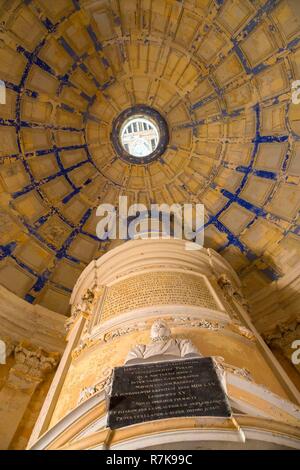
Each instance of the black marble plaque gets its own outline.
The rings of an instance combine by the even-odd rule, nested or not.
[[[231,411],[229,403],[218,376],[213,359],[209,357],[198,358],[120,367],[114,369],[111,397],[109,402],[108,425],[111,429],[115,429],[142,422],[175,417],[204,416],[227,417],[231,416]]]

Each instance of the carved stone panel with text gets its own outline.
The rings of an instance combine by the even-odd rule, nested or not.
[[[103,322],[115,316],[134,309],[157,305],[173,305],[177,304],[182,305],[191,305],[203,307],[215,310],[218,309],[216,302],[206,283],[204,278],[191,273],[173,272],[161,272],[159,271],[140,274],[127,279],[122,280],[109,287],[102,308],[100,315],[100,321]]]

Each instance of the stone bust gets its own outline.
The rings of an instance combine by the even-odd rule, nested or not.
[[[171,331],[166,322],[162,320],[158,320],[153,323],[150,334],[151,340],[150,344],[139,344],[133,347],[129,352],[124,363],[127,365],[131,365],[141,363],[174,360],[182,358],[202,357],[202,356],[197,349],[189,339],[176,339],[172,337]]]

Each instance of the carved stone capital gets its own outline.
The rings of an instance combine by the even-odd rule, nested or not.
[[[281,347],[286,346],[284,345],[289,344],[295,339],[300,339],[300,316],[296,316],[298,317],[290,318],[283,322],[277,323],[277,325],[271,329],[264,332],[263,335],[264,340],[270,345],[275,345]]]
[[[59,353],[48,353],[40,348],[33,348],[30,344],[23,342],[15,347],[14,354],[15,360],[15,364],[10,371],[9,376],[9,381],[14,384],[17,385],[24,381],[24,380],[30,383],[42,381],[47,375],[49,373],[53,371],[58,363],[59,357]]]
[[[291,356],[293,352],[292,345],[294,341],[300,339],[300,315],[295,317],[291,317],[285,321],[279,323],[271,329],[266,331],[262,334],[263,338],[271,349],[275,348],[281,350],[282,354],[291,362]],[[299,364],[294,366],[300,371]]]

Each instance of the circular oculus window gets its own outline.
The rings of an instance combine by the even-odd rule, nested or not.
[[[160,157],[165,150],[168,143],[168,130],[167,125],[163,117],[154,109],[143,105],[139,105],[123,111],[113,123],[112,139],[115,149],[120,157],[127,162],[138,164],[143,164],[151,162]]]

